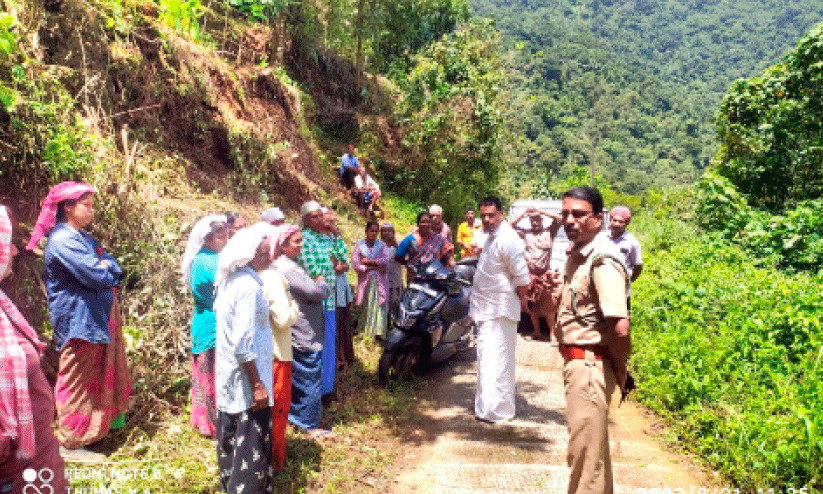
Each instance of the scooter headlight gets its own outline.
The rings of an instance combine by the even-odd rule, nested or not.
[[[403,306],[398,307],[397,316],[394,323],[396,327],[403,329],[409,329],[414,323],[417,318],[418,314],[414,312],[407,311]]]

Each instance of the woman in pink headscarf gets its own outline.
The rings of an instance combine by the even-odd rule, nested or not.
[[[45,345],[40,341],[37,334],[5,293],[0,288],[0,432],[0,492],[25,492],[26,485],[33,485],[37,493],[41,487],[50,486],[52,492],[66,492],[68,488],[64,474],[64,463],[58,452],[58,444],[52,429],[54,406],[52,390],[40,367],[40,355]],[[0,205],[0,282],[11,274],[12,260],[18,251],[11,242],[12,226],[5,208]],[[33,478],[28,474],[24,475],[24,471],[34,472]]]
[[[64,182],[53,187],[44,202],[27,249],[35,250],[41,239],[48,236],[44,251],[45,278],[50,316],[55,343],[60,353],[57,381],[55,390],[58,420],[58,441],[78,459],[100,459],[82,448],[104,438],[110,429],[123,426],[131,388],[125,353],[116,289],[123,272],[114,258],[103,250],[85,230],[94,218],[94,190],[88,183]]]

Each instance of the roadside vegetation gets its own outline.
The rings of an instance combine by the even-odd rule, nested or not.
[[[633,289],[633,367],[638,375],[638,397],[641,402],[667,419],[677,445],[697,454],[733,484],[749,492],[765,488],[805,487],[819,490],[822,486],[820,458],[823,451],[823,331],[821,327],[823,280],[820,274],[790,274],[760,263],[740,247],[697,230],[693,223],[682,221],[683,207],[660,209],[658,214],[639,218],[632,228],[641,234],[644,250],[644,273]]]
[[[822,182],[820,177],[821,111],[818,103],[823,63],[823,30],[814,28],[782,62],[764,71],[763,75],[735,83],[724,100],[718,122],[721,149],[711,170],[692,188],[664,193],[646,204],[647,213],[633,228],[643,234],[646,268],[636,290],[634,366],[640,376],[639,397],[642,402],[668,419],[680,444],[699,455],[733,484],[749,492],[823,490],[823,359],[823,242]]]

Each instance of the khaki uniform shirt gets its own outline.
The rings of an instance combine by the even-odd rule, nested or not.
[[[555,332],[559,343],[570,345],[609,345],[612,336],[605,334],[607,317],[627,318],[626,293],[628,279],[625,268],[620,261],[622,257],[620,253],[605,237],[599,235],[589,243],[579,248],[573,248],[569,251],[565,266],[564,281]]]

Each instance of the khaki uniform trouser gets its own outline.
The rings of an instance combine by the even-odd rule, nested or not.
[[[612,494],[614,489],[612,467],[609,448],[607,421],[609,405],[616,386],[616,379],[608,364],[600,360],[595,360],[591,351],[586,351],[586,359],[569,360],[565,363],[563,372],[565,388],[567,422],[569,431],[567,462],[571,470],[568,490],[568,494]]]

